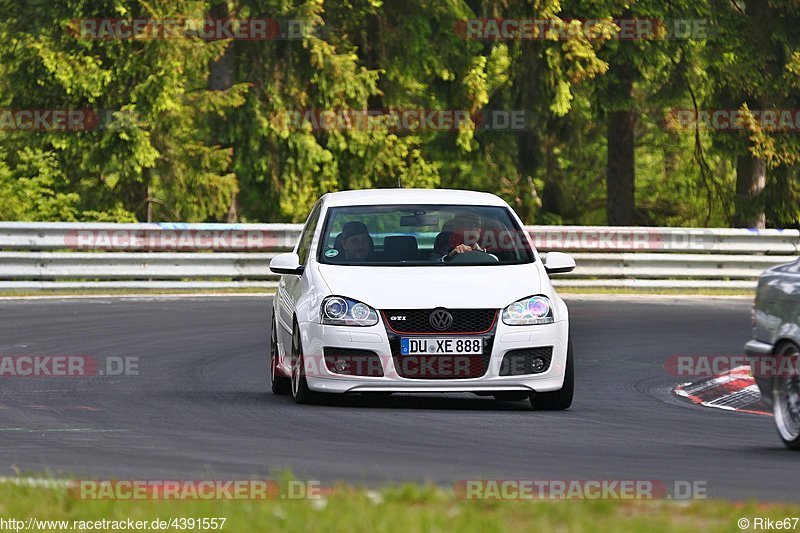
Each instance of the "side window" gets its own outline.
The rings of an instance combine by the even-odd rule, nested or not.
[[[310,214],[299,240],[297,251],[301,265],[305,265],[307,261],[311,245],[320,214],[321,210],[321,205],[319,202]]]

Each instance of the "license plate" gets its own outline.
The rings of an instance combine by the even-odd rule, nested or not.
[[[401,340],[401,355],[463,355],[467,354],[472,355],[481,355],[483,348],[482,338],[476,337],[450,338],[413,338],[403,337]]]

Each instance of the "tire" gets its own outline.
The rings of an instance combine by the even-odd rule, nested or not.
[[[270,357],[269,363],[270,367],[269,373],[271,389],[272,393],[278,395],[287,395],[291,393],[291,379],[277,374],[278,354],[276,322],[273,318],[272,324],[269,353]]]
[[[292,337],[292,366],[291,389],[292,394],[297,404],[313,404],[317,402],[319,395],[308,388],[305,372],[305,363],[303,358],[302,345],[298,326],[295,324]]]
[[[571,405],[573,400],[574,390],[574,359],[571,341],[568,341],[568,345],[565,374],[563,386],[560,390],[549,392],[531,394],[530,399],[532,405],[535,410],[567,410]]]
[[[793,450],[800,450],[800,375],[793,373],[787,376],[775,376],[772,380],[772,388],[773,412],[777,430],[780,437],[786,447]],[[800,348],[791,342],[776,350],[776,355],[795,358],[800,356]]]
[[[505,391],[499,392],[493,394],[495,400],[500,401],[521,401],[529,399],[531,394],[527,392],[519,391]]]

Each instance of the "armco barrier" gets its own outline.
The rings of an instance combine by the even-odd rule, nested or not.
[[[275,287],[277,279],[268,269],[269,260],[278,253],[291,249],[300,235],[300,224],[140,224],[0,222],[0,290],[64,288],[183,288]],[[532,226],[526,228],[540,251],[563,251],[572,253],[578,266],[572,274],[554,276],[555,285],[590,289],[604,287],[660,288],[753,288],[757,277],[765,268],[793,260],[800,250],[800,233],[796,230],[772,230],[618,227]]]

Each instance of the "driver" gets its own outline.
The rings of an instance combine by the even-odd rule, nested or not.
[[[344,224],[341,235],[342,241],[342,248],[344,252],[344,259],[347,261],[365,261],[372,255],[374,244],[367,227],[363,222],[357,221],[352,221]]]
[[[459,254],[472,251],[485,251],[477,242],[479,236],[481,231],[481,218],[476,214],[468,213],[460,214],[449,220],[444,224],[435,244],[435,250],[443,255],[442,260],[449,260]],[[465,241],[476,241],[472,244],[466,244]]]

